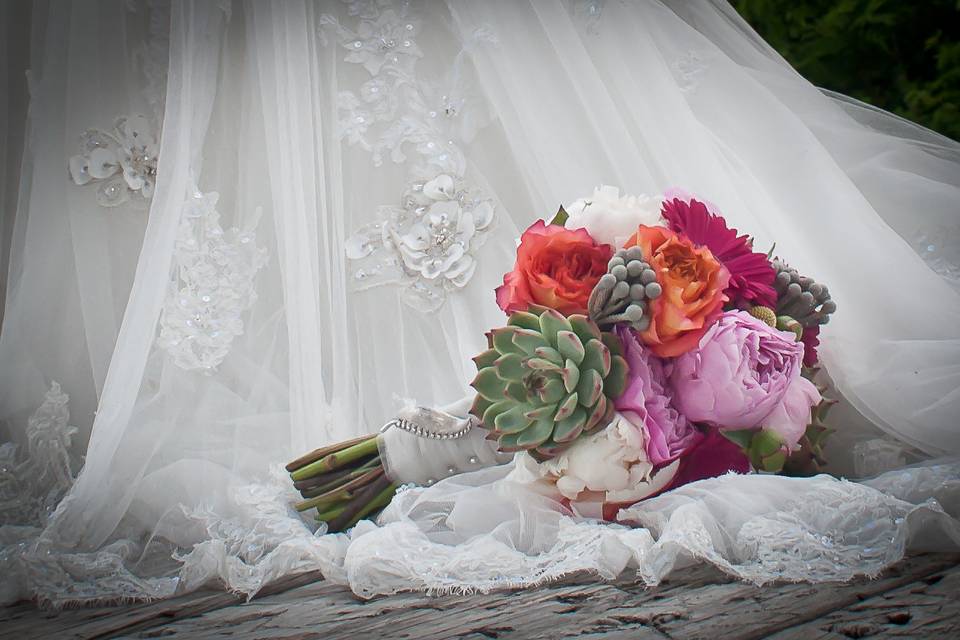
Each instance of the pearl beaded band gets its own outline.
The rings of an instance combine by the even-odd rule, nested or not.
[[[386,423],[381,429],[382,433],[393,427],[403,430],[419,437],[441,440],[459,439],[468,434],[473,427],[475,419],[471,415],[465,422],[464,426],[457,431],[447,432],[440,432],[427,429],[412,421],[401,418],[396,418]]]

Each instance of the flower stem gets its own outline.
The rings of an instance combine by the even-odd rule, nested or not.
[[[356,495],[349,503],[344,511],[338,516],[329,522],[329,531],[333,532],[345,530],[347,525],[351,523],[357,515],[365,510],[369,513],[372,508],[370,505],[384,490],[392,484],[389,478],[381,474],[375,481],[359,490]]]
[[[347,505],[345,503],[318,513],[318,514],[314,519],[319,522],[328,522],[332,519],[340,515],[345,509]]]
[[[343,442],[333,444],[325,447],[319,448],[293,461],[286,465],[287,472],[293,472],[309,464],[320,460],[328,455],[367,441],[371,436],[367,435]]]
[[[348,447],[328,454],[317,460],[299,468],[290,474],[294,481],[304,480],[316,475],[336,470],[353,461],[376,453],[378,449],[378,436],[372,436]]]
[[[353,494],[338,488],[325,494],[300,502],[295,505],[295,509],[300,512],[308,510],[315,507],[320,508],[322,505],[325,509],[332,503],[348,501],[353,497]]]
[[[369,503],[354,516],[348,524],[343,527],[343,530],[347,530],[354,526],[358,522],[374,511],[384,507],[391,501],[396,492],[397,485],[391,484],[384,489]]]
[[[378,467],[367,471],[363,471],[359,470],[354,473],[361,473],[357,477],[350,480],[344,484],[338,485],[329,491],[307,500],[301,502],[296,505],[297,511],[304,511],[322,504],[337,500],[339,496],[344,494],[351,496],[354,491],[369,484],[384,474],[383,467]]]
[[[304,498],[310,498],[318,496],[337,486],[360,476],[379,465],[380,461],[379,456],[374,456],[356,469],[345,468],[335,472],[317,475],[307,480],[293,482],[294,486],[299,490]]]

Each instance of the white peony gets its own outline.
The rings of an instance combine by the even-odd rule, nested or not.
[[[558,492],[575,503],[579,501],[620,503],[639,500],[657,491],[664,486],[666,478],[651,479],[653,468],[646,455],[646,434],[633,423],[617,412],[612,421],[605,429],[579,440],[562,454],[539,465],[540,476],[555,482]]]
[[[570,216],[565,225],[569,229],[585,228],[595,241],[620,247],[631,236],[635,233],[639,225],[655,226],[664,224],[660,212],[662,199],[642,195],[621,197],[618,187],[603,185],[595,189],[591,197],[579,199],[564,208]]]

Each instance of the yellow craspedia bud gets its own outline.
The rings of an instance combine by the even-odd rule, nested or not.
[[[765,306],[754,306],[747,312],[754,317],[762,321],[772,327],[776,327],[777,323],[777,318],[774,310]]]
[[[803,334],[803,326],[792,317],[783,315],[776,318],[776,328],[783,331],[793,332],[797,341],[801,341]]]

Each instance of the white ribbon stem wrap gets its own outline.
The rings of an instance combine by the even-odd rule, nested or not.
[[[486,440],[487,430],[478,427],[476,421],[467,414],[473,397],[466,397],[439,410],[422,407],[407,407],[398,411],[398,418],[416,425],[423,431],[437,435],[461,432],[473,420],[473,426],[464,435],[454,438],[425,437],[394,426],[388,428],[380,435],[378,443],[380,454],[386,474],[396,484],[430,485],[441,479],[457,474],[506,463],[513,459],[513,454],[498,453],[495,441]]]

